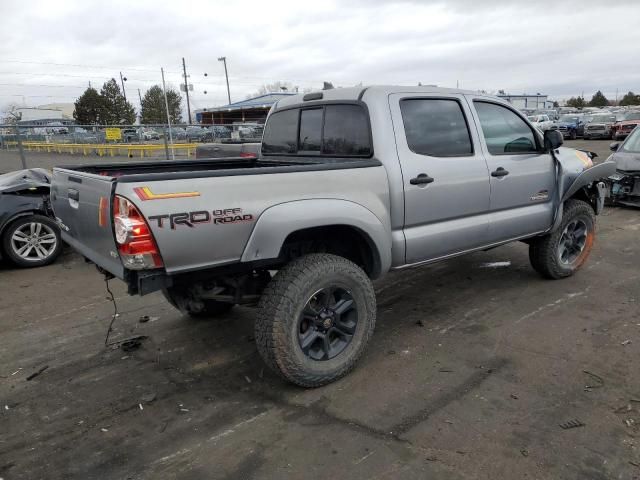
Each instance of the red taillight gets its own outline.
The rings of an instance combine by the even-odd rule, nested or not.
[[[130,201],[123,197],[115,196],[113,208],[113,212],[115,236],[119,252],[125,267],[138,270],[163,267],[163,262],[152,234],[145,220],[138,210]]]
[[[241,154],[240,152],[240,157],[247,158],[257,158],[255,154],[246,152],[242,152]]]

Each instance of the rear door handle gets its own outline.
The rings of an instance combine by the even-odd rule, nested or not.
[[[421,185],[428,184],[434,182],[434,178],[433,178],[426,174],[422,173],[417,176],[417,177],[410,179],[410,184],[413,185]]]
[[[498,167],[495,171],[491,172],[491,176],[494,177],[503,177],[509,174],[509,171],[506,170],[502,167]]]

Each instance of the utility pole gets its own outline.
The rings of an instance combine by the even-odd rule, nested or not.
[[[171,146],[172,159],[175,161],[175,153],[173,143],[171,125],[171,121],[169,111],[168,101],[166,92],[166,88],[163,68],[161,68],[162,81],[165,103],[167,118],[169,139]],[[165,137],[166,139],[166,134]]]
[[[140,90],[138,87],[138,92],[140,104],[140,123],[142,123],[142,99]]]
[[[616,88],[615,104],[617,107],[618,103],[618,88]]]
[[[224,64],[225,73],[226,81],[228,96],[228,101],[230,105],[231,103],[231,99],[230,95],[229,82],[227,67],[226,61],[226,57],[218,57],[218,61],[222,61]]]
[[[183,58],[182,57],[184,81],[185,89],[187,104],[188,116],[189,124],[193,123],[192,122],[190,107],[189,98],[189,86],[187,78],[185,59]]]
[[[122,72],[120,72],[121,84],[122,86],[123,96],[126,102],[126,94],[124,85],[124,81],[128,80],[125,78],[127,77],[123,77]]]

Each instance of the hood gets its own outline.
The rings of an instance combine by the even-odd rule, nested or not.
[[[50,174],[47,170],[39,168],[21,170],[8,173],[0,176],[0,193],[7,193],[16,192],[22,190],[35,189],[43,187],[50,188],[51,178]]]
[[[572,122],[557,122],[553,125],[569,127],[573,127],[577,126],[577,124]]]
[[[599,127],[604,127],[609,126],[613,124],[613,122],[592,122],[585,125],[588,127],[598,126]]]
[[[613,153],[612,158],[616,163],[616,169],[620,171],[627,172],[640,172],[640,153],[629,152],[621,151]]]
[[[616,123],[616,124],[621,126],[628,125],[635,125],[640,124],[640,120],[627,120],[625,121],[621,121]]]

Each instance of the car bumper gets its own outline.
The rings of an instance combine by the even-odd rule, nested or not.
[[[611,133],[606,131],[595,131],[591,132],[585,132],[584,134],[584,138],[609,138],[611,137]]]

